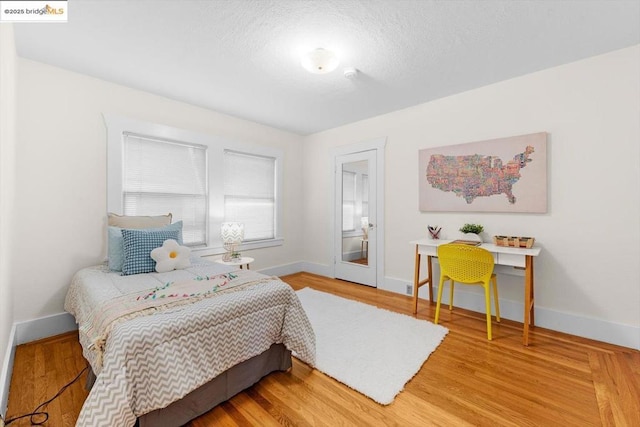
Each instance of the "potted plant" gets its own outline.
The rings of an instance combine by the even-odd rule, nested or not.
[[[465,234],[465,239],[468,240],[482,241],[482,239],[479,234],[482,233],[484,229],[482,225],[476,224],[466,223],[458,230]]]

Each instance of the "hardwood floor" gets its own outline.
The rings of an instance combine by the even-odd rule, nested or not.
[[[494,323],[494,341],[486,341],[484,314],[454,308],[453,314],[446,310],[441,313],[442,324],[450,329],[448,336],[391,405],[382,406],[315,370],[295,360],[291,371],[273,373],[252,387],[188,424],[192,427],[215,426],[429,426],[433,425],[452,426],[640,426],[640,352],[630,349],[538,328],[532,328],[529,347],[522,347],[522,324],[505,320],[500,324]],[[17,347],[9,399],[8,418],[31,411],[39,404],[52,396],[85,366],[76,334],[72,333]],[[409,315],[412,309],[410,297],[305,273],[299,273],[281,278],[295,289],[309,287]],[[49,426],[73,426],[86,396],[83,379],[72,386],[46,408],[50,415]],[[435,307],[421,301],[417,317],[433,321]],[[10,426],[29,426],[26,419],[14,422]]]

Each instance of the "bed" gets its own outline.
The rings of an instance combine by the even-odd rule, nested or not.
[[[148,273],[123,276],[104,265],[82,269],[75,274],[65,300],[65,309],[75,317],[79,327],[79,339],[95,380],[77,421],[78,426],[160,426],[182,425],[256,382],[265,375],[276,370],[287,370],[291,365],[291,354],[313,367],[315,362],[315,335],[295,293],[290,286],[278,279],[247,270],[232,271],[227,267],[194,257],[189,268],[162,273]],[[195,286],[204,286],[207,292],[197,292]]]

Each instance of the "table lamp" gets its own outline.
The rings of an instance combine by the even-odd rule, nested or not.
[[[236,222],[224,222],[221,226],[221,235],[223,246],[226,251],[222,259],[227,262],[240,257],[240,254],[235,251],[236,247],[242,243],[244,236],[244,224]]]

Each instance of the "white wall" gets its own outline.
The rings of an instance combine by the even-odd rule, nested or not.
[[[304,140],[304,206],[305,222],[316,225],[307,231],[305,258],[309,263],[329,267],[332,241],[329,221],[332,174],[329,152],[332,147],[386,136],[386,224],[385,269],[388,281],[412,282],[414,249],[407,242],[427,236],[426,225],[443,226],[443,237],[454,236],[458,228],[466,222],[483,223],[487,237],[497,234],[535,236],[544,250],[535,263],[537,322],[554,328],[640,348],[640,77],[640,45],[625,49],[506,81],[309,136]],[[547,214],[447,213],[420,213],[418,209],[418,149],[548,131],[549,210]],[[499,277],[501,299],[522,303],[523,295],[522,277],[506,276]],[[593,324],[605,328],[598,334],[575,325],[556,324],[557,314],[582,322],[594,320]],[[624,339],[608,336],[614,330],[623,330]],[[515,319],[523,320],[519,310]]]
[[[16,143],[15,129],[16,99],[15,69],[17,60],[14,41],[12,24],[2,23],[0,27],[0,413],[5,413],[7,397],[4,392],[8,385],[10,374],[8,370],[10,364],[12,343],[10,339],[13,319],[13,304],[12,285],[10,281],[13,255],[12,248],[12,228],[11,224],[13,211],[14,183],[14,155]]]
[[[106,203],[106,132],[101,113],[106,112],[223,137],[245,143],[265,145],[282,149],[285,153],[284,166],[284,246],[248,252],[256,258],[255,269],[284,264],[297,259],[301,249],[301,165],[302,145],[300,136],[89,77],[25,59],[18,59],[18,141],[16,167],[17,179],[14,229],[18,238],[14,247],[16,261],[12,279],[15,296],[15,321],[28,320],[62,312],[64,298],[73,273],[80,268],[103,262],[105,255]]]
[[[106,138],[101,112],[108,112],[252,143],[282,148],[285,153],[285,246],[255,251],[256,269],[305,261],[302,265],[317,271],[330,271],[332,200],[331,148],[386,135],[386,282],[405,283],[412,281],[413,249],[407,241],[426,236],[426,224],[443,226],[445,238],[466,222],[481,222],[487,234],[534,235],[544,250],[536,262],[538,323],[576,333],[559,319],[594,320],[588,325],[605,326],[599,335],[579,334],[605,340],[612,324],[637,335],[630,341],[614,337],[608,340],[640,348],[640,268],[637,261],[640,257],[640,148],[640,45],[474,90],[303,138],[299,136],[24,59],[17,59],[18,81],[16,175],[14,212],[13,270],[10,278],[14,295],[14,323],[60,313],[70,277],[79,268],[103,261],[106,200]],[[417,153],[419,149],[536,132],[549,131],[549,213],[541,215],[511,214],[431,214],[418,212]],[[520,277],[500,276],[501,300],[522,302],[522,282]],[[522,320],[520,310],[512,318]]]

